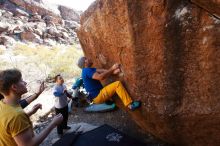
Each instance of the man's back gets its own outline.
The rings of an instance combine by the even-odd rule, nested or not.
[[[96,72],[96,68],[83,68],[82,71],[82,75],[84,86],[86,90],[89,94],[89,99],[91,99],[91,100],[97,96],[102,88],[103,88],[102,83],[101,85],[100,81],[92,79],[93,74]]]
[[[3,146],[15,146],[17,145],[13,138],[15,136],[27,129],[31,127],[31,123],[28,117],[24,112],[22,108],[18,105],[19,106],[11,106],[6,104],[1,101],[0,102],[0,132],[1,130],[0,137],[0,145]]]

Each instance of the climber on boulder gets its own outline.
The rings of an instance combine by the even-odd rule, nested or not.
[[[89,93],[89,97],[88,95],[89,100],[96,104],[100,104],[105,102],[109,100],[116,93],[122,101],[124,105],[130,109],[130,110],[134,110],[141,106],[141,102],[139,101],[133,101],[120,81],[116,81],[104,87],[102,85],[100,81],[105,79],[109,77],[111,75],[120,73],[120,66],[119,64],[115,64],[110,68],[106,70],[107,69],[100,69],[94,68],[92,67],[93,63],[91,60],[85,57],[81,57],[78,61],[78,65],[82,70],[82,76],[84,84],[85,90]]]

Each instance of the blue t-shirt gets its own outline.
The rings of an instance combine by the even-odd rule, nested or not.
[[[55,97],[55,106],[54,104],[55,108],[61,109],[62,108],[63,108],[68,105],[68,102],[66,94],[64,92],[65,89],[67,89],[65,85],[64,84],[60,85],[56,84],[53,89],[53,94]]]
[[[91,100],[95,98],[99,93],[100,91],[103,87],[101,83],[100,82],[100,81],[93,79],[92,78],[93,74],[96,72],[96,68],[83,68],[82,71],[82,75],[84,86],[86,90],[89,94],[88,98]]]

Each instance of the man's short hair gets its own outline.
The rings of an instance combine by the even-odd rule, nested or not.
[[[0,93],[7,95],[9,94],[10,87],[14,84],[18,83],[19,81],[22,77],[22,76],[21,72],[17,69],[8,69],[6,70],[0,71]]]
[[[82,69],[83,68],[85,67],[85,63],[86,57],[81,57],[78,61],[77,66],[78,64],[78,67]]]

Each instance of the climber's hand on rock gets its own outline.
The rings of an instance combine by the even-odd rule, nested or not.
[[[114,70],[113,74],[117,75],[118,74],[121,72],[120,68],[118,68]]]
[[[121,65],[117,63],[113,65],[112,68],[114,70],[118,69],[120,66]]]

